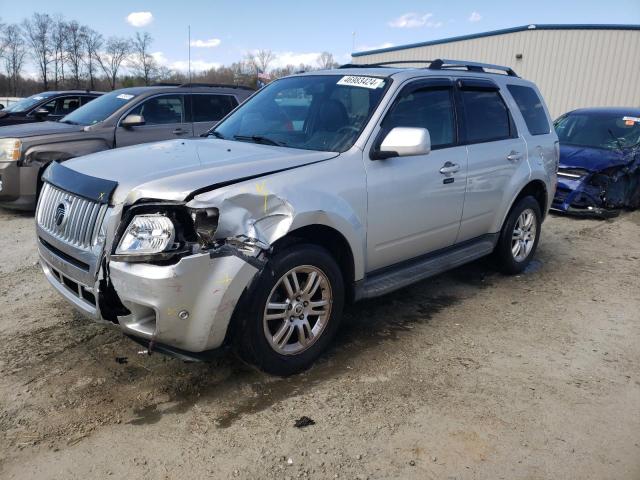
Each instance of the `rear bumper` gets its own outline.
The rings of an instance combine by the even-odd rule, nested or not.
[[[40,167],[36,165],[30,166],[21,166],[16,162],[0,162],[0,206],[10,208],[24,210],[34,210],[36,205],[38,177],[40,171]]]

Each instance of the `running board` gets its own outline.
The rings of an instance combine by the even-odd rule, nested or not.
[[[488,255],[493,251],[498,240],[499,234],[491,234],[441,251],[432,253],[398,265],[390,267],[379,273],[375,273],[357,284],[355,291],[355,301],[381,296],[412,284],[439,274]]]

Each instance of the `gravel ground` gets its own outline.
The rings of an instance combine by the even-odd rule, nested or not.
[[[32,216],[0,211],[0,477],[4,479],[185,478],[556,479],[640,479],[640,210],[606,222],[551,217],[545,222],[538,255],[526,274],[509,278],[495,273],[483,260],[387,296],[350,307],[337,344],[309,372],[287,379],[266,377],[227,354],[210,364],[187,364],[158,354],[140,355],[137,346],[114,329],[83,320],[49,288],[36,263]],[[296,429],[295,421],[309,416],[316,424]]]

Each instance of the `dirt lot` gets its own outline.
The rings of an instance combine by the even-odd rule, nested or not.
[[[0,475],[2,479],[189,478],[554,479],[640,479],[640,211],[606,222],[551,217],[545,224],[536,263],[522,276],[504,278],[481,261],[385,297],[350,307],[338,344],[310,372],[288,379],[272,378],[253,371],[227,354],[212,364],[187,364],[159,355],[138,355],[140,348],[113,329],[90,323],[77,315],[47,286],[36,262],[31,216],[0,211]],[[305,414],[316,424],[295,429],[294,422]]]

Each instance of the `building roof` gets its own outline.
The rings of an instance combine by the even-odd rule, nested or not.
[[[352,57],[356,57],[380,53],[396,51],[419,47],[450,43],[460,41],[513,33],[532,30],[640,30],[640,24],[530,24],[516,27],[454,37],[410,44],[408,44],[373,50],[351,53]]]

